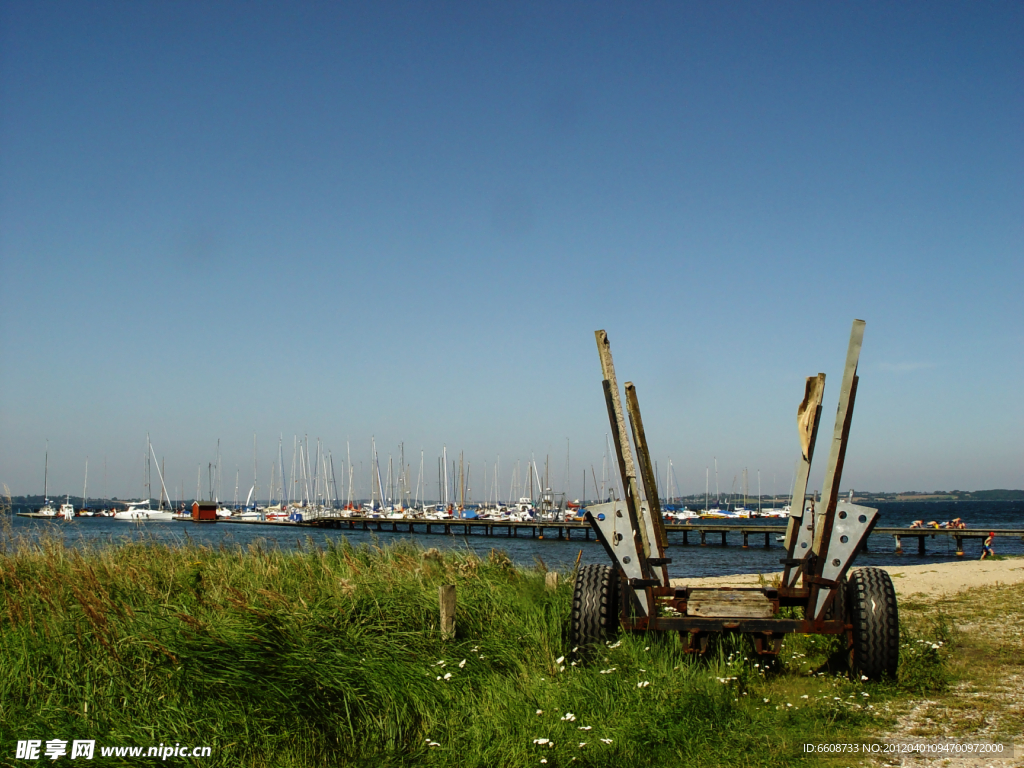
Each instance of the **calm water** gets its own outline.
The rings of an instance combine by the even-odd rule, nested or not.
[[[77,518],[69,523],[12,516],[13,533],[30,539],[46,532],[62,536],[69,545],[147,539],[171,543],[190,541],[207,545],[246,546],[257,541],[283,548],[292,548],[310,538],[316,543],[346,537],[353,543],[409,539],[424,547],[469,549],[485,557],[492,547],[505,551],[517,563],[527,565],[540,558],[551,567],[563,569],[571,566],[582,549],[582,562],[608,562],[602,547],[593,540],[528,539],[524,530],[521,538],[470,536],[376,533],[233,524],[200,525],[178,522],[131,523],[105,518]],[[721,547],[719,535],[710,534],[707,547],[678,545],[682,534],[670,534],[669,556],[675,561],[668,567],[673,578],[778,571],[784,551],[771,535],[771,547],[766,550],[752,536],[750,549],[742,550],[740,534],[729,535],[729,546]],[[880,527],[907,527],[915,519],[943,521],[959,516],[972,528],[1024,528],[1024,502],[928,502],[880,504]],[[904,540],[905,555],[895,555],[892,536],[872,535],[868,552],[859,554],[855,565],[919,564],[956,560],[954,542],[942,536],[927,540],[927,553],[924,557],[916,555],[916,540]],[[996,537],[996,554],[1024,555],[1024,544],[1019,537]],[[965,560],[980,557],[981,540],[965,541]],[[766,525],[782,534],[785,521],[754,520],[747,524]],[[699,536],[691,535],[690,540],[699,542]]]

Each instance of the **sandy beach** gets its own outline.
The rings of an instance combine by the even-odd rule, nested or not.
[[[1011,584],[1024,582],[1024,557],[1001,560],[966,560],[937,564],[883,566],[891,575],[898,596],[907,597],[917,594],[932,596],[952,594],[980,586],[999,584]],[[756,586],[760,583],[758,574],[743,574],[730,576],[708,577],[690,579],[682,578],[670,580],[673,586]],[[764,574],[765,580],[770,584],[780,573]]]

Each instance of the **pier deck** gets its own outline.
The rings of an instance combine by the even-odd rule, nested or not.
[[[447,520],[368,518],[366,517],[324,517],[298,522],[238,520],[220,521],[241,524],[261,524],[391,533],[569,540],[593,540],[592,531],[588,524],[581,522],[528,521],[524,522],[454,518]],[[665,524],[668,545],[692,545],[707,546],[710,542],[720,546],[729,546],[729,534],[741,536],[743,549],[751,547],[751,539],[765,548],[771,547],[773,540],[785,532],[785,524],[704,523],[698,522],[686,524]],[[929,538],[951,540],[955,543],[957,556],[964,556],[963,542],[974,539],[983,540],[991,530],[998,538],[1019,537],[1024,543],[1024,529],[914,529],[876,526],[871,536],[892,536],[896,554],[903,554],[903,539],[917,538],[917,555],[926,554],[926,542]]]

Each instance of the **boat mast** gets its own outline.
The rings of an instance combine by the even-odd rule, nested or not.
[[[346,505],[351,505],[353,502],[352,481],[353,473],[351,459],[350,442],[347,438],[346,442],[348,471],[348,491]]]
[[[296,489],[294,487],[297,482],[296,475],[296,465],[298,450],[297,435],[293,435],[293,454],[291,472],[291,482],[288,488],[288,494],[289,505],[292,501],[292,491]]]
[[[257,465],[257,436],[254,431],[253,444],[253,471],[254,475],[253,492],[253,497],[254,509],[258,504],[258,488]]]
[[[322,496],[320,489],[321,475],[320,467],[321,457],[321,443],[320,438],[317,438],[316,457],[313,467],[314,474],[313,477],[314,504],[320,504]]]
[[[564,489],[565,493],[565,498],[568,499],[570,495],[570,443],[570,439],[566,437],[567,445],[565,479],[565,485]]]
[[[169,495],[167,494],[162,472],[159,463],[157,463],[157,467],[158,475],[160,480],[162,495],[159,502],[159,508],[163,509],[163,499],[166,497],[168,505],[170,505]],[[155,452],[150,443],[150,452],[152,455],[154,462],[156,462]],[[148,434],[147,439],[148,441]]]
[[[423,506],[423,484],[422,486],[424,467],[424,452],[421,448],[421,460],[416,489],[416,497],[417,507],[422,508]]]
[[[446,445],[443,445],[442,459],[444,475],[444,483],[443,504],[447,512],[450,500],[448,487],[449,483],[448,474],[447,460]]]
[[[379,465],[378,455],[377,454],[374,442],[373,447],[373,467],[371,467],[371,473],[376,477],[376,489],[377,497],[382,509],[384,506],[384,494]]]
[[[280,491],[278,495],[284,508],[288,506],[288,501],[286,497],[286,492],[287,486],[286,477],[284,472],[283,455],[283,433],[279,433],[279,450],[278,463],[281,467],[280,486]]]
[[[331,486],[332,484],[331,506],[332,510],[337,508],[338,493],[335,472],[333,462],[333,454],[329,452],[328,454],[330,466]]]
[[[88,470],[88,456],[85,465],[85,478],[83,486],[83,494],[82,509],[84,510],[86,506],[86,494],[87,490]]]
[[[47,493],[48,471],[48,439],[46,442],[46,446],[44,462],[44,484],[43,505],[45,506],[47,502]]]

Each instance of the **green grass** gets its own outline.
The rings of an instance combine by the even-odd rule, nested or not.
[[[802,743],[859,739],[888,721],[887,702],[944,682],[942,653],[916,660],[907,681],[870,686],[819,670],[833,649],[827,638],[789,637],[779,663],[766,668],[741,638],[725,637],[704,660],[682,654],[675,636],[625,635],[602,649],[590,665],[576,664],[566,636],[571,599],[571,574],[563,574],[554,593],[544,589],[545,568],[516,569],[501,552],[483,560],[466,551],[427,557],[421,548],[404,542],[382,547],[309,542],[299,550],[220,548],[134,543],[79,549],[46,540],[9,547],[0,564],[0,764],[26,765],[13,759],[17,739],[95,739],[98,745],[155,745],[160,743],[211,746],[212,757],[194,763],[209,766],[423,765],[428,766],[785,766],[803,761]],[[446,640],[438,627],[438,585],[457,584],[457,636]],[[904,643],[920,644],[908,629]]]

